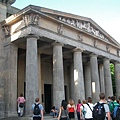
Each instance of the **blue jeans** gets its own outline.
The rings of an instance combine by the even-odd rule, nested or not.
[[[78,120],[80,120],[80,112],[77,112],[77,116]]]
[[[50,112],[50,115],[54,117],[58,117],[58,112]]]

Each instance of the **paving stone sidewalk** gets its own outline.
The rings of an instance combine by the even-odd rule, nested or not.
[[[1,120],[33,120],[33,118],[31,117],[8,117],[10,118],[6,118],[0,119]],[[48,115],[44,115],[44,120],[59,120],[56,118],[54,118]],[[76,118],[75,120],[77,120]]]

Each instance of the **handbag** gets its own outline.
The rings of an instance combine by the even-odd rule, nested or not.
[[[24,106],[24,103],[20,103],[19,106],[21,108],[25,107]]]

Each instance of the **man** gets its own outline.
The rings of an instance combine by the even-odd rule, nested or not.
[[[111,114],[112,120],[116,120],[113,118],[113,112],[115,107],[119,105],[116,100],[115,96],[113,96],[111,97],[112,101],[113,102],[110,102],[109,106]]]
[[[40,98],[36,98],[35,101],[36,102],[32,105],[31,110],[33,113],[33,120],[43,120],[43,106],[40,104],[39,99]]]
[[[100,93],[99,95],[100,101],[99,102],[95,104],[93,111],[94,114],[95,106],[97,106],[97,104],[103,105],[103,107],[100,107],[105,110],[102,111],[100,111],[105,113],[99,113],[99,112],[97,113],[102,115],[101,116],[104,114],[106,116],[102,116],[104,117],[104,120],[111,120],[110,112],[109,107],[105,99],[105,93]],[[93,115],[93,120],[95,120],[94,116]],[[100,110],[101,110],[102,109],[100,109]],[[99,110],[98,109],[98,111],[99,111]],[[98,117],[99,117],[99,116],[98,115]]]

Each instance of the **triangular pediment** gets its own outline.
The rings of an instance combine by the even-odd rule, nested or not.
[[[35,9],[38,10],[47,15],[52,17],[57,20],[58,20],[64,24],[64,23],[69,25],[69,26],[77,28],[83,31],[95,36],[96,37],[97,37],[106,42],[113,44],[117,46],[120,46],[120,44],[112,37],[104,30],[96,23],[90,18],[85,17],[72,14],[59,11],[50,9],[37,6],[31,6]]]
[[[114,45],[120,47],[120,44],[105,31],[96,23],[91,19],[89,18],[76,15],[72,14],[59,11],[50,9],[37,6],[31,5],[28,6],[20,11],[15,15],[13,15],[6,20],[9,21],[16,19],[16,20],[21,16],[23,16],[23,14],[28,14],[33,12],[49,18],[52,20],[53,19],[55,21],[60,22],[60,24],[64,24],[75,29],[80,30],[80,31],[85,33],[91,35],[99,40],[105,41],[106,43]]]

